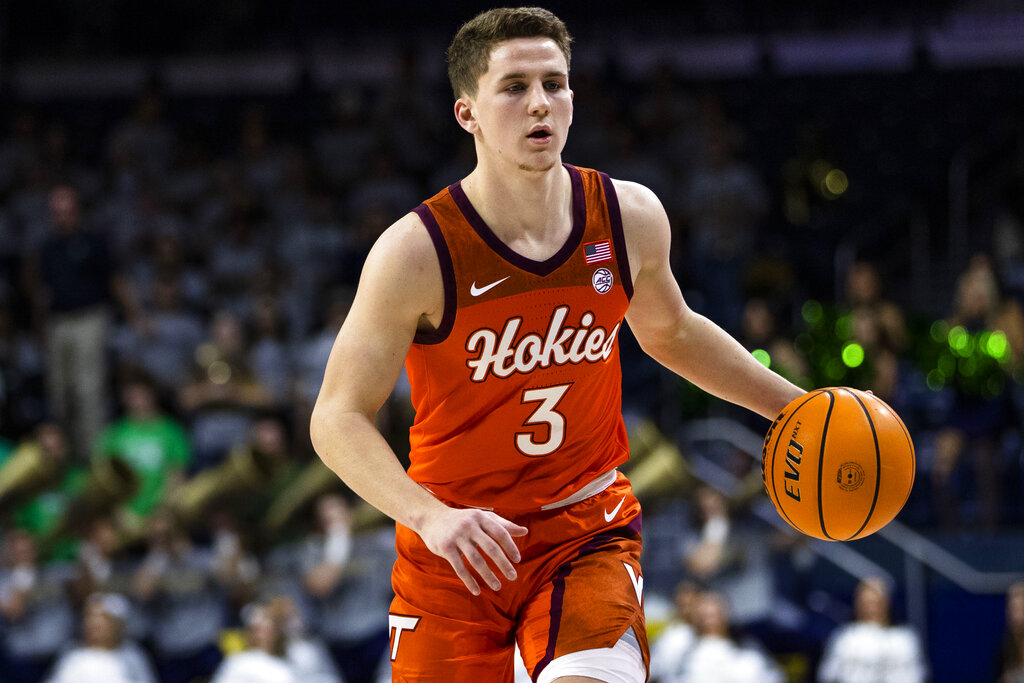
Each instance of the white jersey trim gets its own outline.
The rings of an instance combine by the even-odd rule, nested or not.
[[[595,495],[605,490],[614,483],[617,477],[617,468],[598,476],[577,492],[561,500],[541,506],[540,510],[545,511],[564,507],[579,502]],[[467,505],[468,508],[479,509],[494,512],[495,508],[491,507],[475,506]],[[422,484],[421,486],[436,497],[436,494],[428,487]]]
[[[615,482],[617,475],[617,470],[613,469],[601,475],[600,475],[575,493],[561,500],[544,505],[540,509],[544,511],[564,507],[584,500],[605,490]]]

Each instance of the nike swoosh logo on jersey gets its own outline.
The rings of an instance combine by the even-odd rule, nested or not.
[[[622,497],[616,507],[609,513],[606,509],[604,512],[604,517],[606,522],[611,522],[615,517],[624,503],[625,497]]]
[[[481,295],[510,278],[510,275],[482,287],[477,287],[475,282],[472,283],[470,290],[471,296],[476,297]]]

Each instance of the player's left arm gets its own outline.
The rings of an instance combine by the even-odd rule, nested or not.
[[[803,390],[761,364],[731,336],[712,321],[688,308],[669,263],[670,227],[667,215],[659,200],[648,188],[632,182],[614,181],[619,201],[634,287],[634,292],[626,316],[627,322],[644,351],[661,364],[715,396],[747,408],[769,419],[774,419],[789,402],[803,394]]]

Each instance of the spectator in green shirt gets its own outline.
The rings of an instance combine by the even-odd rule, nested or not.
[[[95,451],[95,458],[118,456],[131,468],[138,478],[136,493],[123,504],[120,517],[130,536],[132,528],[142,529],[142,523],[160,504],[172,490],[182,482],[191,459],[191,451],[187,434],[181,423],[161,410],[157,398],[155,384],[142,373],[129,373],[121,380],[121,392],[124,414],[106,427],[98,440]]]
[[[0,521],[26,531],[42,546],[40,550],[44,560],[60,559],[67,560],[75,556],[75,542],[71,539],[58,539],[55,534],[68,512],[71,503],[81,492],[88,474],[86,467],[71,460],[69,443],[63,428],[56,422],[44,421],[7,456],[0,455]]]

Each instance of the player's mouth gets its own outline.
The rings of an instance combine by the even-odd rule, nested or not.
[[[538,126],[529,132],[526,137],[536,142],[541,144],[549,142],[553,138],[550,128],[546,126]]]

